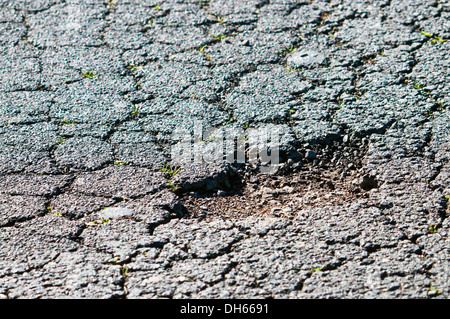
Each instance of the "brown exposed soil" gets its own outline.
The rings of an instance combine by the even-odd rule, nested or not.
[[[303,167],[299,172],[279,176],[263,174],[244,177],[243,186],[239,191],[226,192],[221,190],[214,193],[191,193],[183,195],[183,203],[189,212],[190,216],[196,218],[222,217],[227,219],[244,218],[250,216],[291,218],[295,218],[302,209],[330,206],[338,206],[354,201],[358,198],[367,196],[367,193],[362,190],[357,183],[358,179],[356,170],[351,171],[348,176],[342,176],[342,172],[337,170],[333,171],[311,167]]]

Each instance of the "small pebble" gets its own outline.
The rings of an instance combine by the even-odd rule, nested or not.
[[[305,156],[305,158],[310,159],[315,159],[317,155],[316,154],[315,152],[311,150],[307,150]]]

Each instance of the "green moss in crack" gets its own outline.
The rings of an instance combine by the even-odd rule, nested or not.
[[[94,227],[102,224],[109,223],[110,221],[109,219],[99,218],[100,219],[89,222],[85,224],[88,227]]]
[[[181,186],[179,186],[175,184],[169,180],[169,181],[166,182],[166,184],[172,192],[176,192],[182,189]]]
[[[321,271],[322,269],[322,267],[314,267],[316,268],[311,268],[311,272],[313,273],[317,271]]]
[[[435,225],[431,225],[429,228],[430,233],[434,234],[435,233],[437,232],[437,226]]]
[[[425,116],[434,118],[434,115],[432,110],[430,109],[428,109],[425,114]]]
[[[430,285],[430,289],[429,287],[430,292],[434,292],[439,295],[440,294],[440,290],[436,288],[436,287],[431,284]]]
[[[139,65],[131,64],[126,67],[134,72],[137,72],[141,70],[142,70],[143,66],[144,65]]]
[[[53,211],[52,207],[48,206],[50,207],[46,207],[46,209],[51,215],[56,216],[62,216],[62,213],[55,211]]]
[[[121,275],[123,276],[127,276],[129,269],[126,265],[123,265],[120,269]]]
[[[436,36],[432,39],[432,43],[438,43],[436,42],[443,43],[448,41],[448,39],[445,39],[438,36]]]
[[[419,83],[414,83],[413,86],[415,89],[420,90],[421,90],[427,86],[427,84]]]
[[[277,51],[282,54],[287,53],[289,53],[293,51],[294,49],[294,48],[293,44],[291,44],[290,48],[286,50],[279,49],[281,50]]]
[[[132,116],[138,116],[139,112],[139,107],[135,105],[132,107],[132,108],[131,112]]]
[[[87,78],[93,78],[98,76],[100,74],[96,73],[95,73],[91,71],[84,71],[82,70],[81,72],[84,77]]]
[[[421,34],[431,39],[431,41],[433,44],[436,43],[443,43],[448,41],[449,40],[441,37],[442,36],[432,34],[424,31],[421,31]]]
[[[217,41],[221,41],[227,37],[227,36],[226,34],[222,34],[218,35],[212,34],[212,35]]]
[[[197,50],[202,53],[203,53],[204,49],[209,45],[205,45],[203,46]]]

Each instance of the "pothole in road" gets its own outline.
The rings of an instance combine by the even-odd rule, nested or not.
[[[251,216],[258,217],[295,218],[300,210],[330,206],[336,207],[357,201],[360,198],[368,197],[368,191],[379,186],[375,177],[362,173],[360,169],[363,165],[362,160],[366,152],[368,142],[364,139],[357,139],[351,143],[341,142],[336,142],[325,145],[309,146],[299,152],[303,157],[300,163],[289,160],[281,165],[279,172],[274,175],[257,173],[249,167],[241,168],[236,176],[229,182],[232,186],[228,189],[223,189],[206,191],[198,190],[181,194],[183,203],[192,218],[216,218],[239,219]]]
[[[359,180],[354,176],[342,178],[334,172],[309,171],[305,170],[285,176],[254,176],[247,181],[241,190],[228,192],[220,190],[215,193],[192,192],[183,196],[183,204],[190,213],[191,217],[207,218],[211,217],[240,218],[245,218],[250,216],[265,217],[295,218],[300,210],[311,208],[330,206],[338,206],[353,202],[362,197],[366,197],[367,193],[355,185],[354,180]]]

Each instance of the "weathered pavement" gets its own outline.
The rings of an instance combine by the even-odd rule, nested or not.
[[[450,2],[442,0],[356,0],[150,1],[0,0],[0,297],[5,298],[446,298],[450,297],[449,197],[450,193],[450,72]],[[262,128],[279,132],[281,165],[276,175],[261,175],[255,167],[224,165],[194,166],[186,164],[174,176],[159,169],[171,161],[172,134],[177,127],[191,128],[195,121],[209,127],[243,128],[250,135]]]

